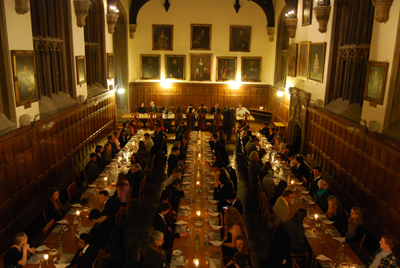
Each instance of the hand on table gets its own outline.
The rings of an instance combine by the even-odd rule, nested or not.
[[[180,233],[179,236],[182,237],[187,237],[189,233],[187,232],[182,232],[184,233]]]

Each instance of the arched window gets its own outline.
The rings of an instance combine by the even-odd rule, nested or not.
[[[39,93],[41,97],[46,96],[50,97],[54,94],[58,94],[60,92],[64,92],[75,98],[74,76],[73,60],[70,49],[72,45],[71,31],[69,19],[70,1],[58,0],[30,0],[32,28],[33,41],[37,64],[37,74]]]
[[[105,55],[104,11],[102,1],[98,0],[94,0],[91,5],[90,9],[86,18],[86,24],[84,28],[85,48],[86,61],[87,77],[87,81],[88,85],[93,86],[97,83],[105,87],[107,86],[106,80]]]
[[[285,14],[286,6],[284,6],[280,15],[278,23],[278,30],[277,35],[276,52],[275,68],[274,85],[280,87],[284,87],[286,83],[287,67],[288,48],[289,44],[289,37],[285,19]]]

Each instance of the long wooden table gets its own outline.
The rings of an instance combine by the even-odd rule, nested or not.
[[[51,249],[45,251],[34,253],[28,260],[28,262],[33,262],[36,264],[28,264],[24,267],[40,267],[40,263],[37,263],[39,259],[43,259],[43,254],[48,254],[53,249],[59,249],[59,232],[60,228],[64,228],[66,230],[64,235],[65,241],[62,246],[63,255],[67,260],[71,260],[77,252],[79,248],[78,244],[79,240],[77,235],[83,232],[89,233],[95,222],[89,220],[88,216],[91,210],[95,208],[103,210],[105,205],[101,203],[98,197],[98,193],[102,190],[107,190],[111,197],[116,190],[115,181],[109,186],[104,180],[106,173],[111,167],[106,168],[98,177],[93,184],[96,188],[89,187],[82,195],[81,198],[87,198],[88,202],[84,204],[79,208],[71,207],[68,213],[64,216],[63,220],[67,220],[69,224],[57,224],[53,230],[49,233],[42,243],[42,244]],[[113,162],[123,156],[123,153],[128,154],[136,149],[131,147],[132,141],[136,141],[140,138],[136,135],[116,156]],[[57,264],[54,259],[60,260],[61,257],[59,253],[54,255],[49,255],[49,266],[42,264],[46,267],[54,267],[54,264]],[[79,210],[80,214],[79,216],[80,220],[78,224],[74,223],[76,219],[76,211]]]
[[[199,267],[207,267],[207,262],[209,257],[220,257],[222,265],[222,246],[205,245],[205,236],[209,232],[219,232],[222,240],[223,236],[219,231],[212,228],[207,221],[208,217],[213,218],[208,214],[207,207],[210,206],[216,209],[217,204],[213,204],[208,201],[209,191],[208,187],[213,189],[213,185],[206,182],[206,177],[212,178],[205,172],[205,162],[211,151],[208,142],[209,133],[202,132],[201,136],[194,136],[194,132],[190,132],[192,136],[188,148],[186,164],[194,166],[184,174],[183,179],[184,183],[181,187],[186,187],[190,186],[190,189],[185,190],[192,196],[188,199],[181,199],[179,206],[192,206],[188,216],[179,216],[182,209],[179,207],[177,221],[182,220],[188,222],[187,226],[190,232],[188,237],[182,237],[174,240],[173,247],[173,251],[178,249],[182,251],[182,255],[188,260],[188,267],[195,267],[192,260],[199,259]],[[195,249],[195,239],[197,230],[199,231],[200,241],[200,248],[197,252]],[[201,220],[202,226],[197,227],[195,223]],[[197,216],[196,211],[200,211],[200,218]]]
[[[150,114],[139,114],[138,119],[141,120],[149,120],[150,118]],[[168,114],[168,116],[165,114],[163,114],[163,119],[171,119],[171,120],[175,119],[175,114],[171,113],[173,114]],[[123,119],[132,119],[134,118],[133,114],[125,114],[120,117]],[[213,120],[214,118],[214,116],[210,114],[206,114],[206,120]],[[242,116],[236,116],[236,120],[244,120],[244,117]],[[255,118],[251,115],[250,114],[249,121],[255,121]],[[183,113],[182,115],[182,119],[186,119],[186,114]],[[157,114],[154,114],[153,117],[155,119],[157,118]],[[221,113],[221,120],[223,120],[223,116]],[[196,120],[198,115],[196,113]]]

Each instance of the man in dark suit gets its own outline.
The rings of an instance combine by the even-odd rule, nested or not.
[[[260,134],[266,137],[270,136],[269,135],[269,131],[268,124],[267,122],[263,122],[263,124],[261,128],[259,130]]]
[[[168,250],[172,248],[173,240],[174,238],[185,237],[183,236],[188,236],[188,232],[174,234],[172,230],[165,221],[164,216],[169,213],[169,209],[170,205],[166,203],[160,203],[158,206],[157,210],[157,214],[154,216],[153,221],[153,228],[158,231],[161,231],[164,235],[164,239],[163,248],[164,250]]]
[[[138,163],[134,163],[133,165],[132,163],[130,170],[127,174],[126,176],[126,180],[128,180],[130,185],[133,189],[132,190],[132,198],[135,199],[137,198],[139,193],[140,187],[140,185],[144,177],[142,172],[140,168]]]
[[[247,156],[249,156],[253,151],[257,151],[259,149],[256,147],[260,147],[260,140],[254,136],[252,137],[252,141],[247,142],[246,146],[245,147],[245,151]]]
[[[251,131],[249,130],[248,129],[247,134],[242,140],[243,146],[245,149],[246,147],[247,142],[248,142],[252,139],[252,135],[253,136]]]
[[[221,113],[221,111],[217,102],[214,106],[214,107],[211,108],[210,113],[212,115],[217,113]]]
[[[107,216],[107,218],[109,218],[114,225],[115,221],[115,216],[116,214],[119,210],[121,205],[117,199],[113,197],[109,197],[109,193],[105,190],[103,190],[99,192],[99,198],[100,202],[104,204],[104,209],[102,213],[103,216]]]
[[[314,169],[313,176],[310,180],[309,187],[308,186],[309,194],[312,195],[313,195],[313,193],[321,188],[321,184],[320,180],[322,179],[322,168],[319,166],[318,166]]]
[[[176,168],[179,160],[178,161],[178,156],[180,152],[180,149],[178,147],[174,147],[171,149],[171,153],[168,159],[168,167],[171,173],[173,169]]]
[[[243,213],[244,209],[242,201],[237,198],[237,194],[236,191],[232,191],[234,192],[227,192],[224,197],[225,201],[225,205],[223,206],[228,206],[235,207],[243,217]]]
[[[97,249],[104,248],[106,244],[109,240],[109,236],[111,231],[113,227],[113,224],[111,220],[105,216],[102,216],[101,212],[97,209],[93,209],[90,213],[89,216],[89,220],[90,220],[96,223],[95,224],[92,229],[91,228],[90,234],[92,238],[92,242],[96,245]]]
[[[305,165],[303,157],[298,156],[296,159],[295,165],[292,167],[292,171],[295,176],[300,180],[298,181],[303,181],[305,186],[308,187],[311,174],[310,173],[307,166]]]
[[[106,138],[108,139],[108,143],[110,143],[112,148],[111,151],[111,156],[113,159],[118,152],[119,152],[117,147],[115,143],[115,137],[114,135],[110,135]]]
[[[118,139],[120,143],[120,148],[123,148],[127,143],[128,142],[127,137],[127,131],[124,129],[122,129],[120,133],[120,135]]]
[[[159,111],[159,110],[158,106],[154,105],[154,103],[152,100],[150,103],[149,113],[150,112],[158,113]]]
[[[226,107],[225,107],[223,115],[223,125],[225,129],[227,136],[227,137],[228,142],[231,138],[234,124],[235,124],[235,110],[231,109],[231,106],[229,105]]]
[[[86,233],[82,233],[79,238],[79,248],[78,253],[74,258],[70,265],[67,267],[73,267],[77,265],[76,267],[81,268],[92,268],[93,263],[98,255],[96,246],[92,243],[91,242],[91,237],[90,235]]]
[[[153,139],[154,143],[153,150],[157,150],[156,151],[160,150],[164,150],[165,154],[166,152],[166,148],[162,148],[162,142],[165,136],[161,129],[161,125],[157,124],[156,127],[156,132],[155,130]],[[151,155],[153,155],[152,153]]]
[[[86,175],[90,183],[93,183],[102,171],[98,165],[97,160],[97,156],[95,153],[91,153],[90,156],[90,160],[87,165],[85,169]]]

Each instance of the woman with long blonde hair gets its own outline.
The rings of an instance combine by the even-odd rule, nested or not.
[[[345,223],[344,212],[341,204],[337,197],[333,195],[332,195],[327,198],[328,205],[328,209],[325,213],[325,215],[330,219],[328,220],[334,221],[334,225],[337,230],[342,234],[345,228]]]
[[[104,146],[102,153],[101,152],[101,157],[103,161],[103,166],[107,166],[111,161],[112,157],[112,153],[111,150],[112,150],[111,145],[112,144],[108,143]]]
[[[233,256],[235,252],[235,242],[238,235],[243,234],[247,235],[247,231],[244,225],[243,219],[241,215],[237,209],[233,207],[229,207],[224,214],[224,223],[225,231],[223,241],[223,256]]]
[[[346,234],[345,233],[346,240],[352,248],[355,248],[362,237],[365,231],[365,228],[362,221],[363,212],[361,208],[359,207],[353,207],[351,210],[350,216],[348,220],[348,224]]]

